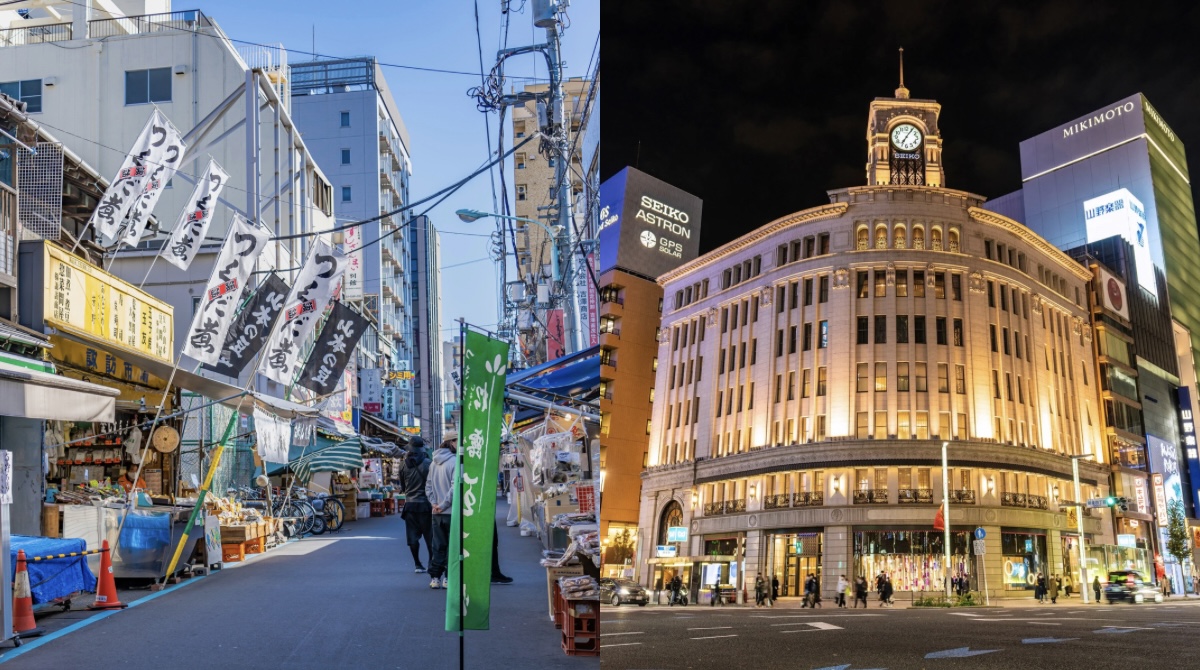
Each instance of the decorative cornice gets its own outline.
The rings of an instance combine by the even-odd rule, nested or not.
[[[1092,280],[1093,276],[1090,270],[1074,259],[1019,222],[991,211],[976,207],[969,207],[968,212],[972,219],[978,222],[1001,228],[1017,236],[1030,244],[1046,255],[1056,260],[1073,272],[1079,280]]]
[[[708,253],[658,277],[657,283],[663,287],[669,282],[753,244],[769,236],[792,226],[828,218],[835,218],[846,213],[849,206],[845,203],[835,203],[800,211],[780,218],[746,235],[736,239]]]

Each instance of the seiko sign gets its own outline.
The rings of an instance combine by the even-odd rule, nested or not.
[[[696,197],[633,168],[628,167],[601,184],[599,239],[602,272],[616,266],[647,277],[657,277],[695,258],[698,254],[700,216],[702,201]]]

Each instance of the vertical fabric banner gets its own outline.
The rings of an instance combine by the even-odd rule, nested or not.
[[[257,440],[257,451],[262,460],[271,463],[288,463],[289,450],[290,426],[283,420],[256,407],[253,412],[255,429]]]
[[[183,349],[183,353],[202,363],[210,365],[216,364],[219,359],[225,338],[253,270],[257,258],[266,247],[270,235],[268,231],[235,214],[233,222],[201,299]]]
[[[119,240],[118,229],[143,191],[150,169],[157,164],[167,137],[167,121],[159,110],[155,109],[151,116],[101,200],[97,205],[89,222],[96,230],[102,244],[107,247],[114,244]]]
[[[333,392],[337,387],[338,381],[354,353],[356,345],[368,326],[368,319],[339,301],[334,307],[326,321],[297,383],[321,395]]]
[[[230,328],[216,364],[202,367],[227,376],[238,377],[246,366],[263,347],[280,313],[289,288],[279,276],[272,273],[259,286],[254,296],[242,310]]]
[[[447,632],[461,629],[487,630],[490,626],[491,551],[495,531],[496,485],[498,475],[504,394],[509,344],[467,329],[463,337],[463,390],[459,452],[461,487],[456,481],[450,537],[446,622]],[[460,593],[463,617],[460,622]]]
[[[154,208],[168,183],[174,176],[182,162],[186,149],[179,132],[169,121],[164,118],[166,133],[160,143],[157,134],[151,144],[151,148],[158,151],[158,160],[153,164],[147,166],[149,173],[144,183],[141,194],[130,209],[119,237],[123,243],[129,246],[136,246],[145,230]]]
[[[301,270],[295,284],[284,303],[284,312],[268,341],[259,369],[265,376],[282,385],[291,386],[302,363],[302,347],[315,328],[333,298],[334,290],[346,267],[346,256],[330,247],[325,241],[318,240],[314,243],[310,256]]]
[[[198,181],[173,230],[170,239],[163,247],[160,255],[169,263],[183,271],[188,269],[204,240],[210,226],[219,196],[229,176],[211,157],[203,178]]]
[[[348,257],[348,264],[343,285],[343,292],[342,297],[348,300],[361,300],[363,296],[363,269],[362,265],[363,253],[361,249],[363,242],[362,226],[355,226],[344,230],[344,243],[343,247]]]

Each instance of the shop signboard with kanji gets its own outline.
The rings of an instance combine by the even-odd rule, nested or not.
[[[46,324],[68,333],[112,348],[115,352],[130,351],[170,364],[174,362],[173,319],[173,306],[150,295],[128,283],[48,243],[42,243],[42,317]],[[22,262],[31,256],[23,253]]]

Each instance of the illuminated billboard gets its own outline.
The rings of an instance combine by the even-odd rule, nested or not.
[[[655,278],[696,258],[698,254],[702,203],[701,199],[631,167],[627,167],[600,185],[600,217],[599,232],[601,272],[617,267],[646,277]]]
[[[1133,246],[1138,284],[1157,296],[1157,288],[1150,246],[1150,241],[1144,205],[1128,189],[1121,188],[1083,202],[1084,217],[1086,221],[1088,243],[1119,235]]]

